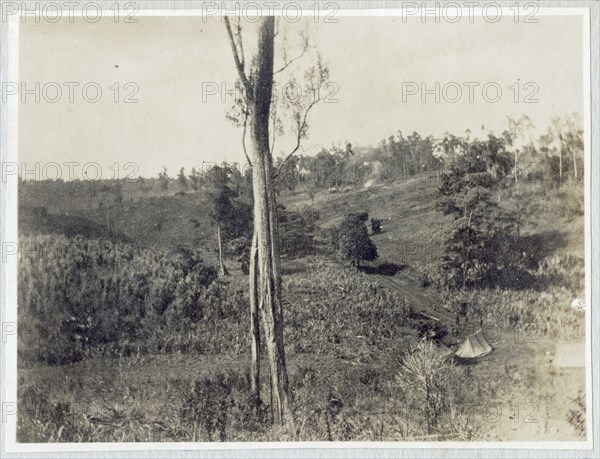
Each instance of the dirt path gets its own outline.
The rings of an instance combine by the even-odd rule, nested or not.
[[[392,276],[388,276],[377,274],[373,274],[383,285],[404,295],[408,303],[417,311],[428,317],[440,322],[449,327],[451,326],[454,320],[454,316],[448,311],[441,306],[441,300],[433,296],[422,291],[422,288],[414,286],[411,280],[401,275]]]

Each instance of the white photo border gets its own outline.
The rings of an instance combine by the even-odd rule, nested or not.
[[[478,4],[496,3],[509,12],[510,6],[534,3],[540,7],[538,15],[579,15],[583,20],[585,161],[585,237],[586,303],[590,312],[586,317],[586,375],[587,439],[580,442],[294,442],[237,443],[20,443],[16,442],[16,415],[1,423],[0,442],[0,456],[8,458],[53,457],[179,457],[290,457],[354,457],[358,458],[411,457],[423,458],[444,456],[450,458],[479,457],[587,457],[599,457],[599,392],[598,358],[600,327],[598,310],[600,251],[598,238],[600,210],[600,104],[599,99],[600,77],[600,4],[596,1],[502,1],[488,2],[484,0]],[[140,16],[198,16],[202,14],[203,3],[216,3],[232,10],[236,3],[255,3],[267,10],[269,2],[135,1],[98,1],[103,7],[118,4],[135,3]],[[421,1],[417,2],[362,2],[358,1],[318,2],[313,0],[292,2],[300,5],[306,14],[314,14],[310,7],[318,3],[334,3],[339,5],[339,16],[369,16],[402,15],[402,4],[415,4],[432,7],[437,4],[452,3],[461,5],[468,2]],[[6,22],[0,20],[0,82],[18,81],[19,37],[19,22],[17,15]],[[10,100],[1,105],[0,158],[1,162],[18,162],[18,101]],[[0,323],[16,322],[17,272],[16,263],[0,263]],[[17,187],[3,181],[0,185],[0,241],[17,240]],[[2,405],[16,401],[17,366],[16,361],[16,339],[1,344],[1,379],[0,392]],[[25,8],[33,8],[38,4],[70,2],[18,1]]]

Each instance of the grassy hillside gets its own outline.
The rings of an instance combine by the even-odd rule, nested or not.
[[[20,216],[20,233],[25,234],[39,234],[56,233],[68,235],[80,234],[92,238],[103,236],[127,240],[143,247],[175,248],[180,247],[199,247],[210,254],[215,251],[216,238],[214,229],[208,219],[207,197],[203,190],[182,192],[174,182],[168,190],[162,190],[154,181],[148,180],[146,184],[124,182],[121,201],[115,201],[114,182],[108,181],[91,184],[84,182],[35,182],[22,186],[19,198]],[[317,192],[312,203],[308,193],[301,191],[281,194],[279,202],[292,210],[315,208],[320,214],[319,227],[333,227],[351,212],[367,211],[371,217],[383,219],[383,232],[372,237],[379,250],[380,260],[412,267],[421,267],[440,257],[445,230],[452,220],[436,210],[435,201],[439,181],[434,177],[424,176],[387,184],[376,184],[368,188],[332,193],[325,190]],[[525,183],[498,193],[498,199],[503,205],[522,215],[525,244],[532,252],[531,257],[540,259],[553,253],[583,255],[581,248],[584,239],[581,197],[567,187],[561,191],[549,190],[538,183]],[[201,225],[195,228],[192,219],[197,219]]]
[[[371,217],[383,219],[383,233],[372,236],[379,250],[381,260],[412,265],[428,262],[441,255],[444,231],[453,221],[436,210],[435,203],[439,182],[436,178],[423,177],[386,184],[378,184],[368,188],[345,192],[331,193],[324,191],[317,194],[312,205],[308,193],[300,192],[283,195],[279,200],[287,207],[296,210],[314,207],[321,214],[320,225],[333,226],[341,221],[350,212],[367,211]],[[567,187],[563,190],[548,189],[538,182],[526,182],[515,188],[511,188],[498,192],[497,199],[503,206],[520,214],[523,222],[522,235],[531,237],[527,241],[533,257],[538,259],[553,253],[569,254],[582,257],[584,237],[582,192]]]
[[[307,193],[282,194],[279,201],[289,209],[314,208],[320,212],[319,227],[334,227],[347,213],[368,211],[370,216],[384,220],[382,234],[372,236],[381,257],[372,266],[386,261],[400,266],[396,275],[371,274],[340,266],[323,251],[314,256],[283,260],[286,348],[291,384],[297,408],[297,429],[290,433],[264,423],[266,414],[248,409],[247,279],[230,259],[231,275],[202,288],[187,267],[190,260],[172,248],[186,246],[216,246],[203,192],[173,195],[171,191],[129,199],[126,191],[120,203],[112,201],[106,226],[107,204],[97,196],[111,197],[110,190],[94,197],[83,193],[70,202],[56,199],[68,193],[58,185],[54,196],[40,184],[31,196],[20,196],[20,235],[55,233],[83,238],[50,237],[69,248],[59,252],[60,264],[51,258],[41,263],[33,252],[20,273],[20,327],[21,338],[18,433],[20,441],[139,441],[360,440],[581,439],[582,429],[570,420],[582,418],[583,368],[553,368],[552,359],[557,341],[582,341],[585,315],[571,309],[570,300],[583,294],[583,219],[577,193],[545,189],[534,183],[499,191],[495,199],[522,214],[521,235],[535,286],[521,290],[490,289],[470,292],[467,320],[456,327],[434,286],[423,287],[422,275],[432,268],[442,250],[444,234],[451,222],[435,209],[436,180],[417,179],[340,193],[319,192],[312,203]],[[435,425],[429,425],[425,398],[404,380],[401,362],[407,352],[429,335],[437,324],[448,333],[441,342],[454,351],[465,336],[482,324],[496,351],[475,364],[461,365],[437,362],[443,411]],[[46,352],[54,344],[43,340],[59,340],[53,349],[76,348],[70,364],[49,365],[30,356]],[[491,422],[487,413],[492,403],[501,415]],[[93,244],[91,253],[87,241],[101,238],[121,241]],[[268,373],[263,371],[263,393],[268,394]],[[82,342],[83,330],[99,339]],[[67,288],[63,285],[66,271],[73,281]],[[202,224],[196,229],[190,219],[194,214]],[[515,402],[522,415],[515,422]],[[44,332],[51,321],[54,333]],[[34,336],[35,346],[26,344]]]
[[[367,211],[369,216],[383,220],[383,233],[371,237],[377,246],[381,261],[413,266],[431,259],[439,254],[439,246],[440,240],[437,236],[447,223],[446,219],[435,210],[435,200],[438,184],[436,179],[418,178],[389,184],[378,184],[369,188],[341,193],[330,193],[323,191],[315,197],[314,206],[319,212],[321,217],[319,223],[325,227],[331,227],[339,223],[348,213]],[[292,209],[301,209],[311,207],[311,202],[306,193],[300,193],[290,196],[281,196],[281,203]]]
[[[207,196],[203,191],[182,191],[152,189],[142,193],[138,183],[124,183],[120,201],[115,199],[114,182],[97,182],[93,187],[83,182],[47,182],[29,183],[21,189],[19,197],[19,234],[60,234],[68,236],[80,235],[91,239],[103,237],[116,241],[128,241],[140,247],[169,249],[186,248],[201,250],[206,259],[214,260],[217,245],[215,230],[208,218]],[[200,225],[194,225],[195,219]]]

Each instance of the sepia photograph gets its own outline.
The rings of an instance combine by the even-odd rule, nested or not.
[[[448,448],[447,453],[490,457],[487,448],[566,450],[592,458],[599,439],[592,409],[598,389],[591,367],[597,355],[597,288],[592,279],[592,225],[597,233],[598,147],[598,3],[484,2],[282,2],[17,2],[2,2],[2,441],[12,452],[123,451],[215,450],[247,451],[258,448],[328,448],[339,448],[385,448],[391,458]]]

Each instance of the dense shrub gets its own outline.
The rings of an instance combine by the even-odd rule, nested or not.
[[[87,240],[81,237],[69,238],[62,236],[37,236],[22,238],[18,288],[19,356],[27,360],[37,360],[55,364],[77,361],[94,350],[105,349],[126,354],[150,345],[158,330],[168,329],[172,332],[189,332],[207,313],[205,309],[215,307],[206,293],[216,277],[215,269],[206,265],[195,253],[181,250],[173,253],[140,249],[128,244],[99,240]]]
[[[373,234],[380,234],[382,231],[382,220],[373,218],[371,218],[371,229]]]
[[[368,217],[367,213],[349,214],[336,229],[332,236],[332,242],[336,255],[341,261],[349,263],[353,266],[358,267],[361,261],[372,261],[378,258],[377,248],[368,236],[368,232],[366,224]]]
[[[457,408],[460,404],[460,389],[456,384],[459,375],[457,368],[440,353],[433,342],[424,340],[406,352],[400,359],[400,367],[395,380],[396,385],[408,405],[407,412],[417,415],[421,415],[428,433],[439,431],[446,433],[460,428],[460,424],[455,417]]]

